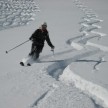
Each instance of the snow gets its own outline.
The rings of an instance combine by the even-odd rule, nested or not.
[[[38,1],[30,0],[1,0],[0,3],[0,36],[1,34],[0,41],[0,108],[5,108],[54,108],[108,108],[108,81],[107,74],[108,70],[107,65],[108,67],[107,59],[108,61],[108,47],[107,36],[108,32],[107,30],[108,26],[107,21],[108,15],[107,17],[108,6],[107,8],[108,1],[104,0],[69,0],[65,1],[65,0],[54,1],[48,0],[43,1],[43,0]],[[12,51],[5,55],[5,51],[12,48],[28,39],[31,35],[45,20],[48,25],[48,29],[51,40],[55,47],[54,53],[50,51],[49,47],[46,42],[42,53],[39,59],[40,62],[34,63],[29,67],[23,67],[19,65],[19,62],[23,60],[25,61],[30,59],[26,58],[30,51],[31,45],[30,41],[27,43]]]
[[[60,80],[67,84],[68,85],[74,84],[77,88],[81,89],[84,93],[88,94],[91,98],[95,100],[95,102],[101,106],[102,106],[106,108],[108,107],[108,91],[102,87],[92,83],[83,79],[79,76],[77,75],[68,68],[70,67],[67,67],[64,71],[64,72],[60,78]]]
[[[26,0],[21,0],[23,1],[17,0],[1,0],[0,3],[0,11],[1,9],[0,16],[0,30],[7,29],[5,28],[10,28],[18,26],[22,26],[27,24],[31,21],[34,20],[34,17],[36,13],[36,11],[39,11],[39,8],[38,7],[33,0],[28,0],[30,1]]]
[[[89,42],[87,42],[87,46],[88,45],[99,48],[101,48],[99,49],[105,52],[108,52],[108,47],[101,45],[96,44]]]

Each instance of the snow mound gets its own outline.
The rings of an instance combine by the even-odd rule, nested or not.
[[[60,76],[59,80],[68,85],[74,85],[81,90],[86,94],[90,96],[94,101],[95,99],[95,102],[99,105],[105,107],[103,108],[108,108],[108,91],[104,88],[91,82],[87,81],[79,76],[74,73],[76,72],[72,72],[69,67],[69,65],[64,71],[62,75]]]

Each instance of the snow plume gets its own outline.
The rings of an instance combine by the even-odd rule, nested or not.
[[[35,4],[34,0],[0,0],[0,30],[1,30],[14,27],[21,26],[28,24],[30,21],[34,20],[36,12],[37,11],[39,11],[39,7]]]
[[[86,80],[77,75],[73,72],[70,70],[69,65],[64,71],[62,75],[60,76],[59,80],[60,80],[67,85],[74,85],[81,90],[83,91],[81,92],[83,92],[91,97],[95,102],[97,104],[105,108],[108,108],[108,91],[104,88],[100,86]]]

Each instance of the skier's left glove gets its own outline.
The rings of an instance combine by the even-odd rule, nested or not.
[[[55,46],[52,46],[51,49],[51,51],[54,51]]]

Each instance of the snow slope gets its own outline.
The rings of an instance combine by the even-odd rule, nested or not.
[[[22,26],[27,24],[31,21],[35,19],[34,18],[36,11],[39,11],[39,7],[37,6],[33,0],[28,0],[30,1],[26,0],[21,0],[23,1],[17,0],[1,0],[0,3],[0,11],[1,9],[0,16],[0,30],[7,29],[7,28],[11,28],[19,26]]]
[[[100,15],[104,16],[103,12],[101,12],[100,7],[101,3],[105,4],[104,8],[106,12],[108,8],[106,7],[107,1],[103,1],[99,0],[99,3],[95,0],[73,0],[75,1],[67,0],[68,1],[63,0],[55,1],[47,0],[45,1],[41,0],[37,2],[41,11],[36,14],[35,20],[28,25],[20,27],[9,29],[11,25],[7,25],[5,29],[1,24],[2,31],[0,31],[1,38],[0,39],[0,101],[0,107],[3,108],[46,108],[44,107],[51,108],[108,108],[107,101],[108,90],[106,86],[108,81],[107,78],[107,53],[108,49],[107,44],[107,30],[102,28],[101,23],[105,22],[104,19],[108,16],[101,18],[96,16],[98,16],[95,12],[86,6],[91,6],[94,10],[98,10],[99,14]],[[45,20],[48,24],[48,28],[50,36],[52,42],[55,46],[55,51],[54,56],[50,49],[45,42],[45,47],[40,57],[41,63],[34,64],[30,67],[20,67],[19,63],[23,57],[24,57],[29,53],[30,49],[31,41],[21,47],[6,55],[4,51],[11,48],[15,45],[17,45],[24,41],[28,39],[35,29],[37,29]],[[21,7],[21,11],[23,10],[22,1],[18,0],[5,0],[5,3],[2,1],[5,5],[10,3],[12,6],[14,2],[18,6],[13,8],[16,10],[16,7]],[[37,6],[36,5],[33,0],[23,0],[25,7],[33,3],[33,7]],[[33,15],[34,18],[34,11],[30,11],[31,13],[27,15]],[[13,17],[11,17],[12,24],[14,22]],[[106,22],[104,24],[105,28],[107,28]],[[26,13],[30,8],[26,7],[27,8]],[[101,67],[97,68],[101,63]],[[26,19],[23,20],[28,22]],[[1,8],[5,10],[5,8]],[[38,10],[36,7],[36,11]]]
[[[99,49],[101,53],[99,55],[99,53],[95,56],[91,56],[90,58],[86,57],[88,55],[86,55],[84,59],[80,58],[82,59],[75,61],[78,63],[73,63],[66,68],[60,78],[60,80],[69,85],[72,83],[73,84],[78,88],[82,90],[83,92],[87,94],[98,104],[103,107],[107,108],[108,106],[108,90],[106,86],[108,81],[105,77],[107,74],[106,65],[108,64],[106,59],[107,57],[108,47],[103,45],[100,45],[96,43],[92,43],[88,41],[94,38],[99,38],[98,40],[98,42],[100,38],[105,38],[102,36],[106,36],[106,34],[96,31],[95,30],[95,29],[99,29],[102,27],[94,24],[97,23],[95,24],[100,23],[98,22],[103,21],[98,18],[97,20],[98,15],[89,9],[81,2],[77,0],[75,0],[75,2],[76,6],[84,12],[83,21],[80,22],[81,26],[81,28],[79,31],[81,32],[81,36],[79,37],[77,37],[81,39],[79,41],[77,38],[73,38],[68,40],[67,42],[74,48],[78,50],[82,50],[84,47],[87,51],[89,49],[88,46],[91,46],[95,48],[95,49]],[[104,67],[101,70],[96,67],[100,64],[107,64],[102,66]],[[95,63],[93,67],[93,69],[91,69],[90,63],[94,63],[93,62]],[[98,71],[98,74],[96,73],[94,78],[94,74],[93,71]],[[75,39],[78,40],[74,42]],[[87,73],[87,74],[85,73],[86,71]],[[100,84],[102,86],[99,86]],[[84,77],[85,79],[82,78]],[[83,36],[82,34],[83,32]],[[100,73],[101,71],[101,75]],[[97,85],[98,83],[99,85]],[[79,75],[81,76],[78,76]]]

